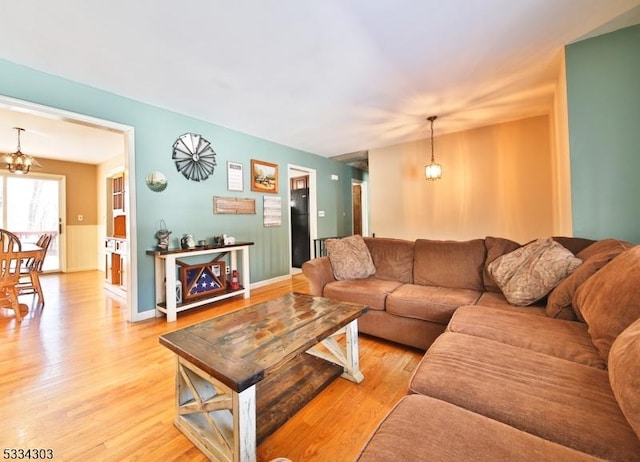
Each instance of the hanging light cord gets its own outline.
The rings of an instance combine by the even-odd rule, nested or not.
[[[433,127],[433,123],[437,118],[437,116],[431,116],[426,119],[430,121],[431,139],[431,164],[435,163],[434,154],[434,146]]]
[[[21,152],[20,136],[22,131],[24,131],[24,128],[14,127],[15,130],[17,130],[17,152]]]

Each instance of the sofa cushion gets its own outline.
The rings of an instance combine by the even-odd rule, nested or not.
[[[637,319],[640,318],[640,246],[636,246],[623,252],[614,258],[579,287],[574,296],[573,304],[583,317],[588,325],[589,332],[603,359],[607,360],[610,348],[617,336]]]
[[[572,303],[573,296],[579,286],[617,255],[632,245],[613,239],[604,239],[589,246],[577,254],[576,257],[582,259],[583,263],[571,274],[557,285],[549,295],[546,308],[546,312],[549,317],[572,320],[579,319],[573,308]]]
[[[544,305],[537,302],[526,307],[511,305],[502,293],[488,292],[484,292],[475,304],[477,305],[500,308],[504,308],[508,310],[525,312],[531,314],[546,316]]]
[[[365,237],[364,240],[370,252],[376,271],[375,276],[380,279],[385,279],[397,281],[404,283],[413,283],[413,277],[414,242],[400,239],[382,238],[373,238]]]
[[[640,451],[640,441],[622,413],[610,388],[608,372],[526,349],[464,334],[445,332],[434,342],[421,361],[410,382],[410,391],[438,398],[548,440],[609,460],[636,460]]]
[[[427,460],[435,462],[466,461],[470,460],[507,462],[516,461],[579,461],[598,460],[588,455],[543,439],[443,401],[420,395],[410,395],[402,398],[387,415],[378,427],[359,455],[357,462],[379,462],[416,461]]]
[[[482,278],[482,271],[486,254],[485,244],[482,238],[468,241],[443,241],[420,239],[415,241],[414,254],[414,284],[458,289],[485,290]]]
[[[424,286],[405,284],[390,293],[386,301],[386,311],[398,316],[420,319],[447,325],[454,311],[461,305],[473,304],[480,297],[480,292],[475,290],[461,289],[453,289],[442,287]]]
[[[614,252],[620,253],[623,251],[633,247],[634,245],[628,242],[616,239],[603,239],[595,242],[582,250],[576,254],[576,257],[586,260],[594,256],[605,253]]]
[[[552,239],[562,245],[570,251],[575,255],[576,255],[584,249],[596,242],[595,240],[577,237],[554,236]]]
[[[336,279],[340,280],[359,279],[366,278],[375,274],[375,268],[369,251],[361,235],[355,235],[339,239],[329,239],[324,242],[327,249],[330,262]]]
[[[578,267],[583,261],[574,256],[571,252],[551,238],[543,238],[526,245],[514,251],[497,258],[488,267],[489,272],[495,280],[509,302],[515,305],[526,306],[540,299],[546,295],[561,281]]]
[[[331,282],[325,286],[323,296],[328,298],[332,298],[343,301],[363,304],[367,305],[374,310],[384,310],[387,295],[392,292],[402,284],[399,282],[379,279],[375,277],[371,277],[366,279],[348,280],[343,280]]]
[[[620,334],[613,344],[609,356],[609,375],[612,389],[622,411],[640,439],[640,320],[637,320]]]
[[[503,255],[511,252],[521,247],[519,243],[508,239],[497,237],[488,236],[484,240],[487,253],[485,263],[483,269],[483,278],[485,290],[491,292],[502,293],[500,289],[488,270],[488,265],[494,261],[497,258]]]
[[[532,315],[525,312],[500,308],[494,308],[479,306],[465,306],[456,310],[447,328],[448,331],[481,337],[514,346],[524,348],[600,369],[606,369],[606,364],[599,354],[592,342],[585,323],[551,319],[545,316]]]
[[[370,310],[358,319],[358,332],[370,335],[416,348],[425,351],[432,344],[435,339],[445,331],[445,325],[407,317],[393,316],[385,311],[377,310]]]

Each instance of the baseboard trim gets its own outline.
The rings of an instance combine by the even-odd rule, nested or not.
[[[135,322],[142,321],[154,318],[156,317],[156,310],[155,308],[143,312],[139,312],[135,313],[135,317],[131,321],[131,322]]]
[[[287,274],[285,275],[284,275],[269,279],[256,282],[251,284],[250,287],[252,289],[258,288],[267,285],[280,282],[286,281],[290,279],[291,275]]]

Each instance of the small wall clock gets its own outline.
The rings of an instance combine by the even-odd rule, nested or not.
[[[172,159],[174,159],[177,170],[186,178],[195,181],[202,181],[207,179],[214,171],[214,167],[216,166],[215,153],[209,142],[200,135],[192,133],[186,133],[179,137],[173,145],[173,150]]]

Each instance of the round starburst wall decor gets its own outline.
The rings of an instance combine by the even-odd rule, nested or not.
[[[192,133],[186,133],[179,137],[173,145],[173,151],[172,158],[174,161],[177,169],[186,178],[195,181],[203,181],[213,174],[216,164],[215,153],[211,146],[210,142],[205,139],[200,135]]]

